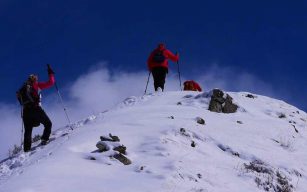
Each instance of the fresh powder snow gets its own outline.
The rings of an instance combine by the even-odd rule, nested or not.
[[[20,152],[0,162],[0,192],[107,192],[111,191],[122,192],[168,191],[173,192],[183,191],[204,192],[227,192],[290,191],[307,192],[307,114],[303,111],[282,101],[263,96],[242,92],[227,92],[239,107],[237,112],[227,114],[208,111],[211,93],[185,92],[173,92],[153,93],[138,97],[133,96],[126,99],[114,108],[91,116],[72,125],[60,128],[53,132],[51,137],[55,139],[45,146],[39,146],[39,141],[33,144],[34,150],[28,153]],[[110,133],[119,137],[120,141],[116,142],[104,142],[109,150],[104,152],[98,150],[96,146],[101,136],[108,137]],[[131,164],[125,165],[113,156],[119,153],[111,148],[124,145],[126,149],[124,156],[130,160]]]

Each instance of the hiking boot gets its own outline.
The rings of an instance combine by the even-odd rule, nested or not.
[[[48,141],[46,140],[41,140],[41,143],[39,144],[43,145],[47,145]]]

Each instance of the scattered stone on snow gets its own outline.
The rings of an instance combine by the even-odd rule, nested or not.
[[[174,116],[171,116],[167,118],[174,119]]]
[[[191,147],[196,147],[196,144],[193,140],[191,143]]]
[[[296,129],[295,125],[291,124],[293,127],[296,133],[300,132]]]
[[[280,118],[286,118],[286,115],[283,113],[281,113],[277,116]]]
[[[180,132],[183,133],[187,132],[186,131],[185,128],[180,128]]]
[[[216,145],[223,151],[231,154],[232,155],[239,157],[240,157],[240,154],[239,153],[235,151],[231,148],[228,146],[221,144]]]
[[[191,137],[190,136],[186,131],[185,128],[180,128],[180,134],[187,137]]]
[[[204,125],[205,125],[205,120],[200,117],[196,117],[197,124],[198,123]]]
[[[296,122],[294,121],[289,121],[290,125],[291,123],[296,124]]]
[[[247,94],[246,97],[254,99],[255,97],[255,96],[251,94]]]

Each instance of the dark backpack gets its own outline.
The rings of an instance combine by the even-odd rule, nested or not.
[[[164,50],[158,50],[154,53],[153,57],[153,61],[157,63],[163,63],[166,59],[166,58],[163,53],[164,53]]]
[[[34,93],[34,89],[33,88],[29,83],[25,82],[21,88],[16,92],[17,98],[19,102],[21,105],[25,105],[30,103],[35,104],[37,102],[39,102],[39,98],[35,97],[33,93]]]

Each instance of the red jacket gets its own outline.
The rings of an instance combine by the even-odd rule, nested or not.
[[[40,90],[48,88],[52,86],[55,82],[54,74],[49,74],[49,80],[46,82],[33,82],[32,86],[34,90],[32,94],[33,94],[34,98],[39,98],[39,92]]]
[[[152,51],[147,61],[147,63],[149,71],[152,71],[153,68],[158,67],[163,67],[168,69],[168,59],[172,60],[173,62],[177,62],[179,60],[179,56],[178,55],[174,55],[172,52],[167,49],[166,49],[164,44],[159,44],[159,45],[156,49]],[[153,58],[157,51],[163,51],[163,54],[165,58],[166,58],[164,62],[160,63],[156,63],[153,59]]]
[[[184,90],[191,91],[197,91],[201,92],[202,90],[198,83],[194,82],[196,81],[190,80],[189,81],[185,81],[184,84]]]
[[[53,74],[49,74],[49,80],[46,82],[34,82],[32,85],[35,91],[38,92],[40,90],[45,89],[50,87],[55,83],[55,79]]]

